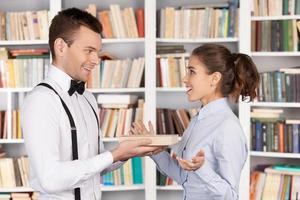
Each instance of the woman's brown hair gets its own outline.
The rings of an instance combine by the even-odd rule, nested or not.
[[[259,75],[256,66],[248,55],[240,53],[232,53],[225,47],[221,45],[213,44],[205,44],[193,50],[192,55],[197,57],[206,67],[209,75],[215,72],[218,72],[222,74],[221,83],[220,81],[219,87],[221,92],[224,97],[232,97],[236,102],[241,94],[243,102],[249,96],[251,101],[257,96],[256,89],[259,83]]]

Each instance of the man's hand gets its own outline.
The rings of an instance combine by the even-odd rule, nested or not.
[[[205,159],[205,155],[203,150],[200,150],[192,159],[192,161],[185,160],[179,157],[175,154],[172,154],[172,158],[178,161],[179,165],[185,170],[190,171],[194,171],[200,168],[204,163]]]
[[[149,145],[151,142],[151,140],[146,139],[142,139],[140,140],[131,140],[121,142],[118,146],[118,147],[113,150],[112,151],[113,158],[113,162],[120,161],[124,161],[129,159],[130,158],[138,156],[148,156],[153,155],[162,148],[160,147],[146,146]]]

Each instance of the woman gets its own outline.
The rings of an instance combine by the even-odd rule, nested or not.
[[[183,80],[186,86],[186,91],[189,101],[201,101],[202,107],[199,112],[191,121],[180,142],[177,152],[177,156],[170,156],[166,151],[157,151],[151,157],[157,165],[160,171],[170,177],[183,186],[185,200],[216,199],[239,199],[238,190],[240,175],[248,153],[245,135],[240,124],[239,120],[234,114],[228,104],[228,100],[237,102],[240,95],[244,101],[248,96],[250,100],[256,97],[256,91],[259,81],[259,75],[255,65],[249,56],[242,54],[231,53],[226,47],[214,44],[207,44],[194,49],[190,58],[187,68],[187,73]],[[135,123],[131,131],[134,133],[149,132],[142,123]],[[150,133],[154,133],[153,127],[150,122]]]

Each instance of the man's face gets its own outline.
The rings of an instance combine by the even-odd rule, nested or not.
[[[77,32],[73,36],[74,41],[71,46],[67,48],[63,57],[63,68],[65,72],[69,75],[75,80],[87,82],[88,78],[95,66],[99,64],[99,53],[102,47],[101,38],[99,34],[89,29],[82,25]]]

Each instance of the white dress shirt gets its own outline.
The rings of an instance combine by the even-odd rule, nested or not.
[[[120,162],[113,165],[113,158],[111,152],[104,150],[102,140],[100,140],[100,154],[98,154],[98,136],[99,132],[96,119],[92,109],[87,101],[88,100],[98,114],[98,109],[96,101],[94,97],[90,92],[86,91],[81,96],[76,92],[70,97],[68,92],[70,85],[71,77],[56,67],[51,65],[47,78],[43,82],[47,83],[54,88],[66,104],[72,115],[77,129],[78,154],[79,160],[72,161],[72,147],[70,123],[67,115],[58,96],[51,89],[42,86],[35,87],[26,97],[21,110],[21,121],[25,142],[26,149],[29,157],[30,165],[30,186],[35,190],[40,192],[40,199],[47,199],[74,200],[74,188],[80,187],[81,191],[81,199],[86,200],[101,199],[100,182],[100,173],[106,171],[112,170],[120,166]]]
[[[229,106],[226,98],[222,98],[209,103],[202,108],[197,115],[191,121],[180,142],[175,151],[180,158],[190,160],[196,155],[199,150],[204,150],[205,156],[205,162],[198,170],[192,171],[184,171],[177,162],[173,160],[166,151],[152,157],[161,172],[173,179],[183,186],[184,192],[183,200],[238,200],[238,189],[241,171],[245,163],[248,151],[247,148],[246,137],[242,129],[238,119],[234,114]]]

